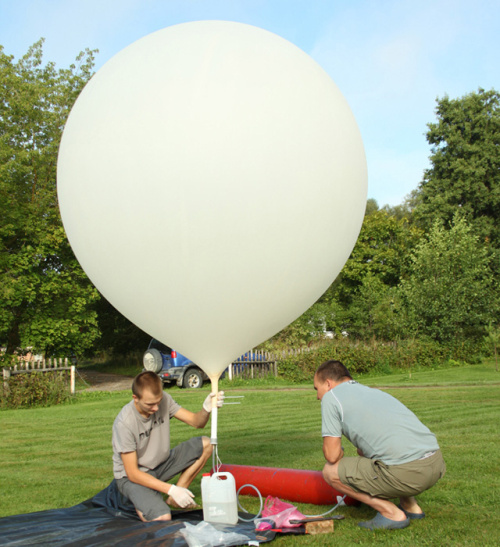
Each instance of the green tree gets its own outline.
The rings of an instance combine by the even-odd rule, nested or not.
[[[499,371],[498,360],[498,349],[500,346],[500,327],[496,326],[490,321],[486,329],[485,343],[490,350],[495,360],[495,365],[497,373]]]
[[[94,344],[93,348],[96,352],[101,351],[113,354],[117,356],[121,356],[140,351],[145,351],[152,337],[140,329],[121,314],[101,295],[101,298],[94,304],[93,308],[97,314],[98,320],[98,326],[101,333],[100,337]]]
[[[478,339],[484,336],[486,327],[498,313],[493,286],[493,274],[490,266],[491,258],[486,244],[476,235],[472,231],[471,227],[463,217],[456,215],[448,230],[436,219],[427,238],[418,244],[411,257],[411,263],[408,276],[401,281],[400,292],[407,315],[407,330],[409,334],[428,337],[440,342],[449,342],[470,339]]]
[[[53,63],[42,64],[42,39],[17,62],[0,47],[0,213],[2,220],[0,227],[0,341],[10,355],[19,347],[32,347],[36,350],[49,352],[74,350],[78,353],[91,346],[98,333],[96,315],[89,307],[99,296],[92,286],[76,261],[65,236],[59,213],[56,192],[56,174],[57,154],[63,127],[73,103],[92,73],[94,52],[88,50],[77,57],[77,65],[57,70]]]
[[[382,209],[387,212],[390,216],[394,217],[399,220],[405,218],[411,223],[413,219],[412,216],[414,205],[414,195],[416,192],[414,189],[410,194],[406,196],[401,204],[394,206],[385,205]]]
[[[379,208],[378,204],[376,200],[372,198],[368,198],[365,210],[365,216],[373,213],[379,210]]]
[[[372,338],[385,341],[393,340],[399,336],[401,331],[399,308],[399,301],[397,287],[385,285],[381,279],[370,273],[364,277],[361,285],[357,290],[352,302],[344,316],[344,325],[350,336],[367,340]]]
[[[423,234],[420,230],[410,224],[407,218],[394,216],[383,210],[377,210],[366,215],[356,244],[339,277],[329,291],[333,292],[340,303],[346,308],[355,300],[358,290],[363,284],[365,277],[371,276],[379,279],[381,283],[389,287],[393,287],[398,285],[402,271],[408,263],[410,252]],[[327,293],[326,298],[332,298]]]
[[[490,241],[495,249],[500,249],[500,225],[498,221],[500,217],[500,95],[496,90],[486,91],[479,89],[477,93],[471,93],[459,99],[451,99],[446,96],[438,100],[436,110],[437,122],[428,124],[427,139],[432,148],[431,167],[425,174],[416,194],[415,216],[428,230],[437,218],[447,224],[451,221],[458,209],[471,224],[474,231],[484,240]]]

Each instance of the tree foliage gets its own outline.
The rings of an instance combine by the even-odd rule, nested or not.
[[[500,215],[500,95],[496,90],[486,91],[480,89],[475,93],[471,93],[457,99],[451,99],[446,96],[438,101],[436,110],[437,122],[428,124],[427,139],[432,148],[431,167],[426,173],[417,193],[417,204],[414,212],[417,219],[429,228],[437,218],[448,224],[458,210],[471,224],[474,230],[481,239],[490,241],[495,249],[500,249],[500,226],[498,222]]]
[[[116,310],[102,295],[99,300],[95,302],[93,308],[97,315],[98,321],[98,326],[102,336],[94,343],[93,348],[96,351],[121,356],[140,351],[145,351],[152,337],[143,331]]]
[[[0,340],[10,354],[20,347],[32,346],[35,350],[49,352],[74,350],[78,353],[91,346],[98,333],[95,313],[88,307],[99,296],[79,266],[67,242],[60,218],[56,193],[56,174],[57,154],[63,127],[72,105],[92,73],[94,53],[88,50],[77,57],[77,64],[67,69],[56,69],[53,63],[42,64],[42,39],[17,62],[0,48],[0,212],[2,219],[0,227]]]
[[[436,220],[427,238],[420,242],[411,257],[412,262],[408,272],[408,277],[401,281],[400,290],[407,314],[407,332],[413,335],[429,337],[437,341],[447,343],[454,340],[477,339],[485,335],[485,326],[493,319],[498,310],[496,305],[492,271],[490,267],[491,258],[487,247],[473,231],[471,227],[463,217],[456,215],[448,230],[440,221]]]
[[[408,263],[410,252],[419,239],[421,232],[404,217],[399,218],[383,210],[377,210],[366,215],[358,238],[355,246],[341,273],[340,278],[334,286],[336,296],[343,305],[350,305],[357,297],[357,292],[362,286],[365,278],[368,276],[377,277],[384,286],[393,287],[399,283],[401,272]]]
[[[400,335],[399,310],[399,301],[396,287],[385,285],[379,277],[369,273],[363,280],[361,285],[357,290],[353,301],[344,314],[344,327],[350,336],[367,340],[372,339],[383,341],[395,340]]]

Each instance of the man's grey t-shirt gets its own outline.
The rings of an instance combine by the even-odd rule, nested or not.
[[[353,381],[340,384],[325,394],[322,399],[322,436],[341,437],[343,433],[367,458],[379,460],[388,465],[397,465],[420,459],[429,453],[439,449],[435,435],[421,422],[413,412],[392,396],[379,390],[365,386]]]
[[[170,420],[181,407],[169,394],[163,392],[163,397],[159,405],[159,410],[146,419],[136,409],[133,400],[122,408],[114,422],[112,435],[113,453],[113,471],[115,479],[126,477],[126,474],[120,453],[137,452],[139,470],[147,471],[156,467],[167,459],[170,451]]]

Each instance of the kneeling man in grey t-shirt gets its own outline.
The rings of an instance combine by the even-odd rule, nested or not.
[[[203,428],[207,424],[212,407],[213,393],[207,396],[200,411],[195,413],[183,408],[168,394],[164,392],[161,380],[157,374],[147,371],[141,373],[134,379],[132,387],[133,398],[131,402],[124,406],[114,422],[112,438],[113,450],[113,471],[119,491],[133,503],[140,518],[145,522],[157,520],[171,520],[170,506],[183,508],[187,508],[194,505],[194,496],[188,487],[206,463],[212,452],[212,446],[208,437],[195,437],[170,449],[170,419],[173,417],[195,428]],[[222,406],[224,395],[220,391],[217,395],[217,407]],[[180,477],[175,485],[167,482],[180,472]],[[163,493],[168,496],[166,503],[163,498]]]

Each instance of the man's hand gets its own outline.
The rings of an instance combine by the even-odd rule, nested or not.
[[[169,488],[168,494],[175,502],[180,508],[185,508],[193,504],[194,494],[186,488],[173,485]]]
[[[211,412],[212,408],[212,400],[214,396],[215,398],[215,393],[210,393],[206,398],[203,404],[203,409],[209,413]],[[217,395],[217,400],[216,407],[221,408],[223,404],[224,400],[224,391],[220,391]]]

